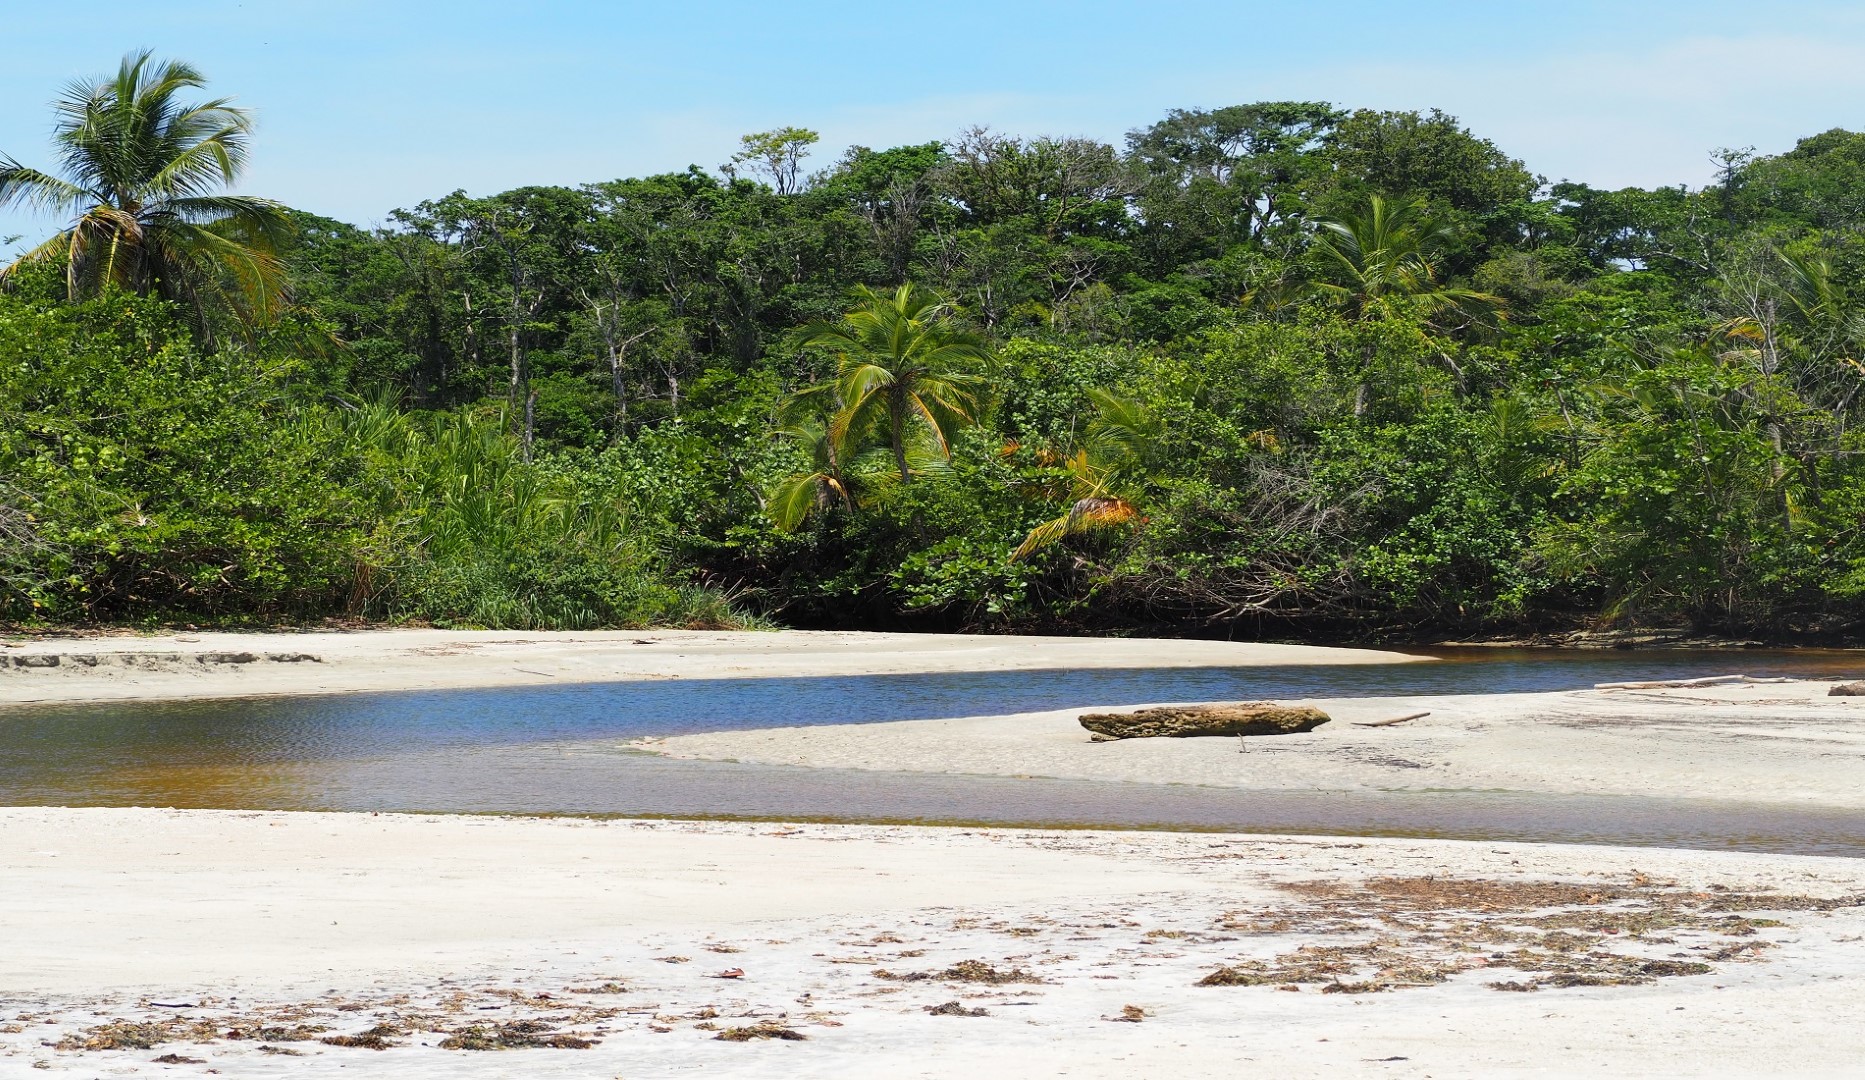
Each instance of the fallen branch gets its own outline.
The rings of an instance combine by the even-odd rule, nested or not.
[[[1600,690],[1679,688],[1693,688],[1727,684],[1773,684],[1794,682],[1799,680],[1785,677],[1761,678],[1738,674],[1680,680],[1667,680],[1632,682],[1617,682],[1596,684],[1594,688]]]
[[[1430,711],[1421,711],[1389,719],[1372,722],[1354,722],[1353,726],[1367,727],[1372,728],[1392,726],[1431,715]]]

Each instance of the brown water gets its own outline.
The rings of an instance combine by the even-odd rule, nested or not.
[[[1567,689],[1600,681],[1723,673],[1827,675],[1859,672],[1859,654],[1800,652],[1581,652],[1464,649],[1440,663],[1360,667],[1028,672],[757,680],[705,680],[238,700],[13,708],[0,713],[0,804],[623,815],[1231,830],[1640,844],[1865,856],[1865,814],[1696,801],[1486,792],[1252,792],[1208,787],[808,769],[670,760],[617,747],[637,735],[892,720],[1160,701]]]

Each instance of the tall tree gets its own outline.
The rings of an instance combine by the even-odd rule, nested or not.
[[[761,177],[767,178],[778,195],[794,194],[801,190],[801,164],[810,147],[820,140],[819,134],[806,128],[785,127],[741,136],[739,153],[734,154],[725,171],[731,176],[739,166],[745,166]]]
[[[195,312],[197,330],[208,330],[213,308],[221,305],[249,325],[270,321],[283,301],[284,270],[276,254],[290,227],[285,207],[273,201],[221,191],[237,181],[248,159],[251,115],[223,98],[188,103],[181,95],[206,84],[194,67],[179,61],[155,61],[147,50],[127,55],[113,78],[72,82],[52,105],[57,117],[54,138],[62,176],[29,167],[9,156],[0,157],[0,204],[71,216],[71,224],[0,272],[0,278],[10,278],[24,265],[41,262],[63,263],[69,295],[76,299],[112,286],[181,302]]]
[[[944,185],[974,224],[987,225],[1024,218],[1050,240],[1073,236],[1108,236],[1124,223],[1123,201],[1135,185],[1113,146],[1086,138],[1016,138],[973,127],[948,145],[950,161],[941,174]]]
[[[1412,112],[1383,112],[1361,109],[1343,118],[1327,137],[1327,152],[1337,197],[1330,200],[1330,210],[1372,192],[1423,198],[1441,213],[1450,211],[1480,217],[1532,197],[1542,180],[1491,142],[1466,130],[1456,118],[1436,109],[1425,115]]]
[[[1263,243],[1274,228],[1300,209],[1303,192],[1321,165],[1315,152],[1344,115],[1323,102],[1262,102],[1210,110],[1172,110],[1164,120],[1127,135],[1129,153],[1146,175],[1139,202],[1147,234],[1164,258],[1171,260],[1221,255],[1229,245],[1246,240]]]
[[[827,196],[844,198],[868,227],[886,281],[895,285],[906,280],[915,245],[930,210],[936,205],[934,175],[947,161],[943,143],[928,143],[877,151],[861,146],[852,146],[819,187]]]

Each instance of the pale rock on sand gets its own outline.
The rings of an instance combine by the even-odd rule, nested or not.
[[[887,1077],[1798,1076],[1854,1076],[1865,1009],[1865,864],[1855,860],[1514,844],[995,830],[16,807],[0,814],[0,1076],[156,1076],[211,1068],[224,1077]],[[804,1040],[721,1041],[733,1030],[804,1035]],[[501,1042],[531,1047],[485,1054],[441,1047]],[[1196,985],[1221,969],[1246,986]]]
[[[1284,704],[1317,706],[1335,718],[1311,733],[1252,739],[1154,739],[1095,744],[1076,718],[1086,709],[1002,716],[723,732],[638,740],[631,745],[677,757],[802,766],[1209,785],[1257,790],[1478,790],[1710,799],[1865,809],[1865,699],[1827,697],[1828,682],[1807,682],[1686,689],[1304,700]],[[1421,710],[1431,715],[1387,728],[1357,726]]]
[[[665,679],[867,675],[957,671],[1365,664],[1401,662],[1420,658],[1380,651],[1288,645],[1130,638],[1068,638],[798,631],[748,632],[674,631],[576,632],[408,630],[299,633],[208,633],[139,637],[24,639],[0,642],[0,705],[14,703],[232,697]]]

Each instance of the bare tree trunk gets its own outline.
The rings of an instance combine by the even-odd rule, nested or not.
[[[521,339],[520,325],[517,320],[517,305],[515,301],[512,322],[509,329],[510,367],[508,397],[508,403],[515,408],[519,402],[527,381]]]
[[[470,291],[462,290],[465,318],[466,351],[470,367],[476,368],[480,360],[479,342]]]
[[[611,348],[610,356],[612,392],[616,403],[616,432],[619,434],[625,431],[627,420],[627,396],[622,352]]]
[[[1364,416],[1370,403],[1370,392],[1369,379],[1375,359],[1375,349],[1368,345],[1361,345],[1361,364],[1356,375],[1353,404],[1353,414],[1357,420]]]
[[[530,463],[532,459],[534,436],[535,405],[537,394],[536,389],[530,389],[525,397],[523,413],[522,454],[523,462]]]
[[[508,410],[516,412],[522,409],[527,413],[524,435],[527,457],[530,443],[530,423],[528,416],[532,404],[529,395],[528,368],[523,339],[527,320],[535,316],[544,303],[546,288],[541,284],[531,293],[532,278],[526,267],[514,232],[502,227],[495,216],[481,224],[484,240],[498,246],[505,258],[510,292],[507,331],[510,359],[508,394]],[[528,233],[528,226],[520,230]]]
[[[626,353],[631,346],[653,332],[653,327],[624,339],[617,340],[617,331],[612,327],[605,326],[604,333],[609,359],[612,390],[616,403],[616,427],[618,434],[625,429],[627,418]]]

